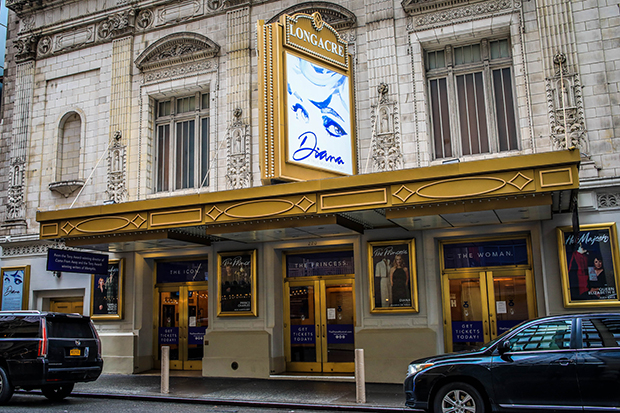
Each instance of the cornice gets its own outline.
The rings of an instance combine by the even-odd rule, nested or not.
[[[294,14],[301,13],[311,15],[316,12],[320,13],[323,21],[327,23],[336,30],[339,31],[350,29],[356,25],[357,21],[356,16],[346,8],[334,3],[317,1],[296,4],[282,11],[270,19],[267,23],[269,24],[277,22],[282,15],[286,15],[293,16]]]

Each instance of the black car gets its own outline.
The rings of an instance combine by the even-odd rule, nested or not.
[[[102,373],[103,361],[101,355],[101,343],[97,333],[89,317],[80,315],[33,311],[0,311],[0,405],[7,403],[16,388],[27,389],[41,389],[43,395],[52,400],[62,400],[70,394],[76,382],[95,381]]]
[[[555,316],[541,318],[525,322],[508,331],[478,350],[469,352],[445,354],[416,360],[409,365],[404,385],[407,406],[434,412],[471,412],[548,410],[555,411],[620,411],[620,313],[598,313]]]

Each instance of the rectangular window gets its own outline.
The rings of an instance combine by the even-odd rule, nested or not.
[[[510,48],[507,38],[490,41],[484,40],[476,44],[454,47],[446,47],[442,50],[426,51],[425,57],[432,139],[434,146],[434,158],[438,159],[514,150],[519,150],[518,132],[516,123]]]
[[[163,102],[157,102],[156,131],[156,155],[155,188],[157,192],[172,191],[191,188],[197,188],[208,185],[207,175],[209,166],[209,93],[180,97]],[[176,112],[172,113],[171,108],[175,108]]]

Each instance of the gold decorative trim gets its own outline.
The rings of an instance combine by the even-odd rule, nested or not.
[[[572,169],[569,167],[565,168],[550,170],[543,170],[539,172],[540,176],[540,184],[541,188],[557,187],[558,186],[573,185],[573,180]],[[550,180],[551,179],[550,175],[554,174],[556,177],[563,173],[567,173],[567,177],[564,181],[560,181],[551,183]],[[548,183],[544,183],[547,181]]]
[[[532,178],[528,177],[520,172],[518,172],[514,177],[507,182],[509,184],[513,186],[521,191],[528,185],[532,182],[534,182]],[[521,185],[519,185],[515,182],[518,180],[522,180],[526,181]]]
[[[51,224],[41,224],[41,236],[43,237],[54,236],[58,236],[59,232],[59,224],[57,223],[53,223]]]
[[[383,205],[387,204],[387,190],[383,187],[378,189],[337,193],[333,194],[321,195],[320,198],[321,209],[326,210],[343,208],[368,206],[379,205]],[[348,197],[358,198],[359,196],[361,202],[351,202],[331,205],[327,205],[327,201],[331,199],[343,198]],[[382,195],[382,199],[368,202],[367,199],[374,194]]]
[[[195,223],[202,223],[202,208],[194,208],[192,209],[178,210],[155,213],[150,213],[150,227],[158,227],[172,225]],[[189,215],[194,214],[192,213],[197,213],[197,217],[193,219],[178,220],[174,220],[170,219],[156,223],[156,219],[160,217],[171,216],[176,216],[178,217],[184,214]]]
[[[286,213],[295,207],[294,203],[288,200],[278,199],[268,199],[264,200],[256,200],[239,203],[230,206],[225,209],[224,212],[225,215],[231,218],[246,219],[259,218],[263,218]],[[276,203],[283,203],[288,204],[286,208],[279,210],[275,210],[271,212],[260,214],[242,215],[229,213],[233,208],[241,208],[247,205],[256,204],[260,204],[264,207],[268,204],[274,204]]]
[[[401,186],[397,191],[393,193],[393,196],[401,200],[403,203],[407,201],[411,196],[415,194],[416,193],[405,186],[407,185],[401,185]],[[404,197],[399,194],[403,192],[404,196]]]
[[[64,225],[61,228],[63,232],[68,235],[69,234],[75,229],[75,227],[71,222],[67,221],[66,221]],[[68,230],[65,228],[69,228]]]
[[[219,216],[223,214],[224,212],[216,206],[214,206],[205,214],[208,216],[214,221],[216,221],[219,217]]]
[[[456,178],[438,181],[433,183],[427,184],[417,189],[415,193],[422,198],[433,199],[451,199],[475,196],[478,196],[491,193],[499,190],[506,186],[506,182],[504,179],[492,177],[466,177],[462,178]],[[455,194],[445,195],[425,195],[420,191],[434,186],[446,184],[459,181],[482,181],[484,180],[500,182],[502,184],[486,190],[475,192]]]
[[[313,206],[316,205],[316,202],[311,200],[306,196],[304,195],[301,200],[296,203],[295,206],[299,208],[305,213]],[[307,207],[303,207],[302,204],[304,204],[307,203]]]
[[[139,214],[135,214],[137,215],[129,222],[134,225],[137,229],[141,227],[147,220]]]
[[[125,228],[130,224],[130,220],[125,217],[114,216],[110,217],[97,217],[88,219],[77,223],[74,227],[77,231],[84,233],[98,233],[105,232],[118,231]],[[84,228],[86,226],[91,223],[96,222],[101,222],[103,226],[107,223],[109,225],[114,221],[116,221],[119,220],[123,223],[112,227],[92,229]]]

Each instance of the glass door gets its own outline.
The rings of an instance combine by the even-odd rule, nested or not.
[[[351,279],[318,280],[290,281],[285,284],[285,331],[287,355],[287,371],[320,372],[326,373],[337,372],[353,372],[355,352],[354,335],[355,316],[354,287],[352,278]]]
[[[157,348],[158,360],[161,360],[161,346],[170,346],[170,368],[180,370],[201,370],[204,347],[203,343],[205,331],[208,326],[208,293],[206,285],[183,285],[158,288],[158,311]]]
[[[447,352],[473,349],[487,342],[521,322],[536,317],[535,298],[531,270],[514,269],[506,270],[500,270],[473,272],[457,272],[444,274],[443,282],[444,300],[444,334]]]

